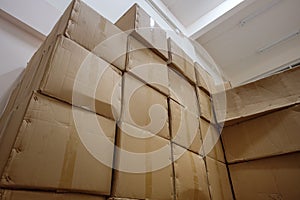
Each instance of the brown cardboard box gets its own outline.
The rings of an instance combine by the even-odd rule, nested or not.
[[[237,87],[231,89],[226,91],[227,101],[227,106],[225,110],[216,105],[216,112],[223,112],[228,113],[225,120],[227,125],[230,125],[253,117],[267,112],[299,103],[300,101],[299,94],[300,96],[300,67],[296,67],[296,68],[277,74],[271,76],[248,84]],[[213,98],[216,99],[220,96],[225,94],[219,93]]]
[[[44,42],[30,60],[25,70],[21,81],[20,86],[14,93],[15,96],[14,99],[10,99],[9,106],[11,109],[6,111],[9,112],[1,119],[0,140],[0,174],[2,174],[7,161],[9,156],[21,123],[23,119],[25,113],[32,94],[32,91],[38,88],[45,71],[46,63],[50,56],[49,51],[52,51],[53,45],[47,38],[45,43]]]
[[[168,44],[169,58],[168,62],[169,66],[173,67],[180,72],[189,79],[192,83],[196,83],[195,71],[194,67],[194,63],[192,59],[185,53],[183,49],[182,49],[170,38],[168,38]]]
[[[42,200],[40,199],[47,200],[103,200],[107,199],[105,197],[88,195],[79,194],[63,193],[54,193],[46,192],[28,191],[8,190],[3,190],[1,191],[0,192],[0,199],[3,200]]]
[[[201,67],[199,63],[195,62],[194,64],[195,68],[195,72],[197,81],[198,88],[199,87],[205,90],[210,94],[216,93],[215,92],[215,83],[213,79],[210,74]]]
[[[268,199],[284,199],[295,200],[300,198],[300,192],[299,188],[300,180],[300,153],[292,153],[294,154],[289,154],[265,159],[241,163],[237,164],[229,165],[230,173],[233,185],[235,196],[237,200],[251,200],[255,199],[259,200]]]
[[[139,200],[141,199],[137,199],[125,198],[111,197],[106,200]]]
[[[98,113],[111,119],[118,119],[120,114],[121,104],[121,72],[105,61],[86,50],[71,40],[62,36],[57,39],[57,41],[51,57],[47,64],[46,70],[40,89],[44,93],[70,103]]]
[[[137,40],[130,35],[128,38],[128,46],[127,55],[126,70],[130,73],[135,75],[147,83],[160,91],[169,97],[169,91],[168,86],[169,88],[168,68],[165,61],[160,57]]]
[[[197,116],[199,116],[199,107],[195,87],[190,84],[186,79],[176,72],[171,69],[169,69],[169,81],[170,97],[182,105]]]
[[[201,89],[200,90],[197,86],[197,91],[198,99],[200,107],[200,116],[201,116],[207,120],[211,122],[215,121],[214,120],[213,113],[213,104],[210,96],[207,94]]]
[[[121,121],[128,123],[137,127],[144,130],[151,132],[152,134],[156,134],[167,139],[170,139],[168,117],[168,108],[167,97],[133,77],[131,74],[125,73],[123,77],[124,81],[123,92],[123,97],[122,114]]]
[[[140,200],[138,199],[133,199],[129,198],[131,199],[127,198],[119,198],[115,197],[111,197],[106,200]]]
[[[222,136],[226,157],[229,163],[266,157],[297,151],[300,151],[300,136],[299,132],[300,128],[300,123],[299,119],[300,115],[300,104],[278,111],[256,118],[236,124],[232,126],[225,127],[222,132]]]
[[[138,4],[134,4],[123,16],[121,16],[115,24],[117,26],[122,30],[129,34],[131,33],[134,37],[140,41],[149,48],[154,51],[165,60],[169,59],[168,58],[168,53],[166,33]]]
[[[207,179],[207,177],[204,160],[200,156],[189,151],[173,143],[174,167],[175,173],[176,199],[180,200],[195,199],[201,199],[206,200],[210,199],[209,194]]]
[[[212,200],[233,200],[233,196],[230,184],[227,168],[225,164],[209,157],[206,157],[206,161],[207,171],[209,186],[211,197]]]
[[[170,99],[169,106],[170,111],[171,115],[170,114],[172,141],[175,143],[198,154],[203,154],[202,149],[202,143],[200,131],[199,120],[197,116],[187,110],[176,102]]]
[[[221,162],[225,163],[224,153],[221,141],[220,133],[213,123],[210,123],[202,119],[200,119],[200,130],[202,138],[203,144],[203,150],[206,155],[212,158]]]
[[[97,55],[121,69],[125,69],[125,57],[127,45],[127,37],[124,33],[85,4],[78,0],[74,0],[67,9],[46,39],[31,59],[25,71],[23,79],[12,110],[9,115],[9,119],[1,130],[0,147],[1,156],[0,157],[0,174],[2,174],[3,169],[8,157],[15,139],[19,126],[22,122],[25,112],[33,91],[39,89],[41,81],[44,75],[49,60],[56,45],[57,36],[64,35],[88,49],[92,51]],[[106,40],[116,34],[119,36],[114,36],[112,40]],[[94,37],[93,37],[88,34],[94,34]],[[124,55],[120,57],[119,55]]]
[[[119,126],[118,137],[117,143],[119,148],[116,152],[115,161],[115,166],[112,196],[116,197],[140,199],[154,199],[158,200],[173,199],[173,177],[170,142],[163,138],[154,135],[146,131],[137,128],[125,123],[121,123]]]
[[[111,182],[112,169],[99,161],[93,156],[100,154],[105,158],[105,162],[112,166],[114,146],[109,144],[114,143],[115,129],[115,122],[104,118],[90,112],[79,109],[42,95],[35,93],[32,98],[28,107],[13,148],[1,179],[1,187],[12,188],[23,188],[34,189],[78,191],[86,193],[91,193],[109,195]],[[102,127],[102,132],[99,128],[98,125]],[[111,143],[102,142],[107,140]],[[99,123],[96,126],[93,122]],[[72,113],[72,108],[75,113]]]
[[[122,70],[125,68],[125,63],[127,39],[127,35],[109,21],[103,17],[94,10],[88,6],[80,0],[73,0],[69,7],[66,10],[48,37],[48,38],[55,39],[59,35],[64,35],[87,49],[108,62],[113,64],[117,67]]]

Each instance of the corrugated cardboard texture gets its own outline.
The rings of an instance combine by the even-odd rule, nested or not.
[[[206,161],[207,171],[209,186],[211,197],[212,200],[233,200],[233,196],[230,184],[229,179],[227,168],[225,164],[215,160],[209,157],[206,157]]]
[[[197,82],[198,87],[199,87],[205,90],[209,93],[211,94],[215,93],[215,84],[213,79],[210,74],[201,67],[200,64],[199,64],[195,62],[194,67],[195,65],[195,70]]]
[[[218,130],[214,125],[214,124],[208,122],[202,119],[200,119],[200,130],[202,138],[203,144],[203,150],[206,155],[221,162],[225,163],[224,153],[221,141],[220,138],[221,140],[220,134]]]
[[[79,43],[90,50],[94,48],[94,47],[108,38],[113,34],[118,33],[123,33],[119,29],[109,22],[105,20],[98,14],[79,0],[76,0],[72,2],[41,46],[31,59],[25,71],[24,77],[14,105],[14,109],[11,111],[9,119],[7,123],[3,129],[1,129],[0,148],[0,173],[2,172],[8,157],[24,115],[29,101],[33,91],[39,89],[40,83],[43,77],[47,63],[51,56],[54,48],[57,37],[59,35],[65,34],[66,36]],[[125,55],[127,47],[127,36],[124,35],[105,42],[105,44],[98,47],[96,52],[101,52],[96,54],[117,66],[121,69],[125,69]],[[115,60],[121,53],[124,54],[124,58],[122,58]],[[91,33],[95,34],[95,37],[87,36]],[[112,51],[113,49],[117,51]]]
[[[192,59],[185,53],[183,49],[178,46],[171,38],[168,38],[168,43],[169,59],[168,61],[169,65],[177,69],[178,70],[188,78],[191,82],[196,83],[195,71],[194,67],[194,63]]]
[[[2,200],[104,200],[107,198],[104,197],[87,195],[79,194],[59,193],[39,192],[27,191],[7,190],[2,190],[4,191],[0,191],[1,194],[2,192],[2,199],[0,195],[0,199]]]
[[[194,152],[195,153],[202,154],[203,156],[203,152],[200,151],[202,146],[202,143],[200,131],[199,120],[197,116],[190,112],[180,105],[174,101],[170,99],[169,110],[170,108],[171,114],[171,125],[172,141],[177,144],[181,145],[181,146]]]
[[[28,108],[9,159],[1,180],[1,186],[11,188],[36,188],[45,189],[81,191],[81,192],[102,194],[106,195],[110,194],[110,190],[112,169],[106,166],[92,156],[89,152],[86,147],[82,144],[74,124],[71,106],[38,94],[34,94]],[[115,132],[115,122],[99,116],[97,116],[97,120],[103,129],[108,139],[113,143]],[[82,118],[79,120],[86,120],[88,124],[94,116],[92,113],[81,110],[77,110],[80,114]],[[112,164],[113,154],[113,147],[109,146],[104,146],[105,152],[100,153],[106,153]],[[94,134],[98,134],[99,130],[92,130],[92,126],[89,130],[80,130],[92,137]]]
[[[62,36],[58,38],[57,43],[47,67],[47,71],[42,82],[41,91],[46,94],[70,103],[98,113],[111,119],[118,119],[120,114],[121,104],[121,72],[116,69],[105,61],[86,50],[71,40]]]
[[[196,89],[185,79],[181,76],[171,69],[169,69],[169,81],[170,87],[169,85],[170,93],[170,97],[174,100],[178,102],[186,108],[197,116],[199,116],[199,107],[196,93]]]
[[[121,29],[128,32],[132,33],[134,37],[140,41],[164,59],[167,60],[168,58],[168,53],[166,33],[155,21],[151,21],[153,20],[139,5],[135,4],[122,16],[121,16],[115,24]]]
[[[170,139],[168,117],[168,112],[167,97],[150,87],[146,85],[132,76],[127,73],[125,73],[123,77],[124,78],[123,95],[123,101],[122,114],[121,121],[128,123],[142,129],[158,135],[167,139]]]
[[[129,198],[131,199],[127,198],[121,198],[111,197],[106,200],[140,200],[138,199],[133,199]]]
[[[228,162],[233,162],[253,159],[271,156],[300,150],[300,136],[299,132],[300,128],[300,105],[296,105],[283,110],[278,111],[256,118],[231,126],[226,127],[223,129],[222,136],[226,157]]]
[[[144,81],[160,91],[169,97],[169,88],[168,90],[169,83],[168,72],[168,68],[165,61],[144,45],[135,39],[130,35],[128,38],[128,47],[127,54],[126,71],[127,71],[135,75],[140,78]]]
[[[117,67],[122,70],[125,68],[125,58],[127,39],[127,35],[110,22],[80,0],[74,0],[65,12],[57,24],[57,28],[54,28],[48,37],[55,37],[58,35],[63,34],[67,37],[89,50],[94,52],[98,56],[110,63],[112,63]]]
[[[114,170],[113,191],[111,196],[118,197],[140,199],[156,199],[158,200],[173,199],[173,174],[171,160],[171,147],[169,141],[160,137],[155,136],[148,132],[136,128],[124,123],[122,123],[118,132],[118,146],[123,150],[138,154],[142,157],[138,159],[126,156],[125,151],[117,151],[115,159],[115,168],[120,170]],[[139,173],[131,168],[132,172],[124,172],[122,168],[130,165],[135,167],[139,170],[143,169],[151,171],[145,173]],[[158,150],[164,147],[169,148],[163,155],[160,153],[160,158],[152,157],[150,153]],[[155,166],[161,164],[162,159],[168,160],[169,164],[161,169],[157,170],[154,170]]]
[[[227,115],[225,120],[228,125],[242,121],[246,119],[262,113],[277,109],[295,104],[300,102],[300,78],[300,67],[295,68],[263,79],[244,85],[226,91],[227,101],[227,106],[226,111]],[[217,107],[216,107],[216,112],[225,112]],[[219,92],[214,99],[218,99],[218,95],[225,95]]]
[[[176,197],[177,200],[200,199],[206,200],[210,199],[209,194],[208,188],[207,177],[204,160],[198,155],[188,151],[177,145],[173,143],[173,149],[174,159],[177,159],[179,155],[183,154],[179,159],[174,162],[175,175]]]
[[[46,64],[49,58],[54,47],[54,43],[51,37],[48,37],[38,50],[33,56],[29,62],[25,70],[23,79],[22,79],[19,90],[14,103],[13,108],[10,113],[7,121],[4,126],[1,130],[0,143],[0,174],[2,174],[3,170],[8,158],[13,145],[20,126],[22,122],[25,113],[33,91],[38,89],[46,68]]]
[[[234,189],[235,195],[237,200],[249,200],[282,199],[295,200],[300,199],[300,192],[299,188],[300,180],[300,153],[278,156],[271,158],[253,161],[237,164],[229,165],[230,173]]]
[[[204,117],[207,120],[211,122],[213,122],[214,121],[213,116],[213,104],[211,99],[201,88],[200,90],[197,86],[197,91],[198,99],[200,107],[200,116]]]

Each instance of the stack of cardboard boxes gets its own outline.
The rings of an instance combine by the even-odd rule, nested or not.
[[[0,189],[0,200],[63,199],[117,200],[128,199],[182,200],[191,199],[262,199],[273,198],[296,199],[299,195],[293,186],[283,185],[287,180],[285,175],[295,175],[290,184],[297,184],[299,177],[299,154],[290,152],[299,151],[298,117],[299,89],[298,69],[279,76],[271,81],[279,80],[275,87],[270,81],[258,82],[254,85],[227,90],[228,105],[227,116],[222,137],[224,148],[220,136],[222,128],[216,113],[224,111],[212,102],[222,93],[216,93],[214,82],[210,75],[198,64],[194,62],[171,38],[167,39],[166,32],[160,28],[143,9],[136,4],[124,14],[114,25],[79,0],[74,0],[61,18],[45,41],[29,62],[21,81],[12,94],[0,121],[0,172],[1,176]],[[260,116],[261,110],[265,112],[287,106],[291,107]],[[285,91],[276,96],[272,89]],[[278,124],[278,128],[268,125],[266,121]],[[259,195],[249,193],[249,187]],[[273,155],[290,153],[279,157]],[[294,83],[298,90],[291,89]],[[262,181],[255,185],[260,177]],[[281,136],[286,131],[287,135]]]
[[[299,199],[300,195],[298,188],[300,177],[300,156],[299,152],[300,148],[300,116],[299,112],[300,82],[300,66],[295,68],[236,88],[230,89],[226,92],[227,100],[227,116],[225,120],[225,126],[222,133],[222,139],[228,164],[234,192],[236,199]],[[216,112],[222,112],[220,109],[216,108]],[[215,98],[222,94],[218,93]]]
[[[1,198],[6,200],[31,199],[146,199],[212,199],[218,199],[220,195],[227,199],[232,197],[222,149],[217,147],[205,158],[205,151],[202,144],[206,131],[218,135],[211,104],[211,93],[212,81],[207,87],[209,75],[205,71],[196,74],[193,61],[173,40],[167,39],[166,32],[153,23],[149,15],[136,4],[114,25],[79,0],[73,1],[45,41],[29,62],[21,81],[13,93],[1,119],[0,169],[1,173]]]

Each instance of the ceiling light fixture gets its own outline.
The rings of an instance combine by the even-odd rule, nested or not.
[[[270,3],[262,7],[256,11],[252,13],[245,18],[241,20],[239,24],[240,26],[241,27],[242,27],[248,22],[258,16],[270,9],[282,0],[275,0]]]
[[[291,33],[284,37],[269,44],[259,49],[258,48],[258,53],[262,53],[269,49],[270,49],[279,44],[289,39],[299,35],[300,34],[300,30],[297,31],[292,33]]]

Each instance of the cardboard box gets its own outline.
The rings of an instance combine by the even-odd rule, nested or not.
[[[127,55],[126,70],[130,73],[135,75],[147,83],[166,95],[169,96],[169,91],[168,86],[169,88],[168,68],[165,61],[144,45],[130,35],[128,38],[128,46]]]
[[[168,54],[167,41],[166,32],[154,21],[152,17],[147,14],[138,4],[134,4],[123,16],[121,16],[115,24],[117,26],[122,30],[129,34],[131,34],[145,45],[156,53],[165,60],[168,60]]]
[[[47,200],[103,200],[107,199],[105,197],[97,196],[85,195],[81,194],[61,193],[40,192],[36,191],[27,191],[9,190],[4,190],[0,191],[0,199],[3,200],[42,200],[40,199]]]
[[[170,99],[169,106],[170,111],[171,115],[170,116],[172,141],[177,144],[198,154],[202,154],[203,156],[202,147],[202,143],[200,131],[199,120],[197,116],[190,112],[182,106],[180,105],[176,102]]]
[[[211,197],[212,200],[233,200],[233,195],[230,184],[229,177],[226,165],[223,163],[209,157],[204,158],[206,161],[207,171],[209,186]]]
[[[173,185],[173,177],[170,142],[163,138],[154,135],[146,131],[137,128],[125,123],[121,123],[119,126],[117,143],[119,148],[116,152],[115,161],[115,168],[114,175],[112,196],[117,197],[139,199],[156,199],[158,200],[173,199],[174,192]]]
[[[299,183],[300,177],[300,153],[292,153],[294,154],[289,154],[270,158],[247,162],[236,164],[229,165],[229,168],[234,190],[235,195],[236,199],[250,200],[257,199],[299,199],[300,197]]]
[[[300,150],[300,136],[299,132],[300,128],[300,123],[299,119],[300,115],[300,104],[294,106],[243,122],[230,126],[224,128],[222,134],[222,138],[224,146],[226,157],[229,163],[266,157],[287,153],[298,151]]]
[[[120,69],[125,70],[126,49],[127,41],[127,34],[123,33],[119,28],[103,17],[90,7],[80,0],[73,0],[53,29],[47,38],[55,39],[59,35],[63,35],[69,38],[108,62],[113,64]]]
[[[198,98],[200,109],[200,116],[211,122],[213,122],[215,121],[214,118],[213,104],[210,96],[205,92],[197,87],[197,92]]]
[[[196,78],[197,82],[197,86],[203,89],[209,93],[210,94],[216,93],[215,92],[215,83],[211,75],[206,71],[203,68],[199,63],[196,62],[194,63],[195,69]]]
[[[296,68],[277,74],[265,78],[260,80],[237,87],[231,89],[226,91],[227,103],[227,107],[225,107],[226,110],[216,104],[216,112],[223,112],[227,114],[225,121],[226,121],[226,125],[231,125],[238,122],[244,121],[248,119],[262,114],[268,112],[285,107],[293,105],[300,102],[300,97],[299,99],[300,91],[300,67],[296,67]],[[225,94],[219,93],[215,95],[214,100]]]
[[[173,147],[174,165],[175,175],[176,199],[180,200],[195,199],[201,199],[206,200],[210,199],[207,180],[207,176],[205,166],[204,160],[200,156],[189,151],[173,143]]]
[[[170,97],[182,105],[197,116],[199,116],[199,107],[195,87],[190,84],[186,79],[172,69],[169,69],[169,81]]]
[[[106,200],[140,200],[138,199],[124,198],[111,197]]]
[[[115,130],[115,122],[92,113],[81,109],[75,108],[69,105],[39,94],[35,93],[32,97],[19,131],[18,135],[1,179],[1,187],[10,188],[19,188],[53,190],[80,191],[79,192],[109,195],[110,192],[112,169],[99,161],[95,156],[101,154],[106,160],[102,159],[112,167],[114,144]],[[92,123],[97,121],[97,125]],[[102,131],[98,128],[102,127]]]
[[[168,117],[168,108],[167,97],[133,77],[131,74],[125,73],[123,77],[124,81],[123,90],[123,97],[122,114],[121,121],[128,123],[141,129],[145,130],[162,137],[170,140],[169,126]]]
[[[200,130],[202,138],[203,143],[203,147],[202,147],[205,154],[206,155],[212,158],[221,162],[225,163],[224,153],[221,140],[221,134],[220,132],[214,124],[212,123],[207,122],[207,121],[200,118]]]
[[[62,36],[57,39],[57,41],[51,57],[47,64],[46,71],[40,87],[41,92],[80,107],[96,112],[101,115],[117,120],[119,118],[121,107],[121,72],[105,61],[86,50],[71,40]]]
[[[183,49],[178,46],[171,38],[168,38],[168,46],[169,56],[168,65],[175,68],[177,70],[189,79],[192,83],[196,83],[195,71],[194,67],[194,63],[192,59],[185,53]]]

